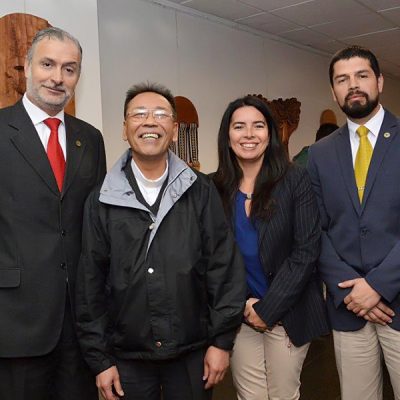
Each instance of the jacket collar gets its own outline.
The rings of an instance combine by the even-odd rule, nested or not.
[[[120,206],[137,208],[147,210],[137,199],[127,179],[123,170],[130,158],[130,149],[128,149],[119,159],[107,174],[100,191],[100,201],[106,204],[110,204]],[[168,182],[166,190],[172,185],[175,189],[172,197],[177,190],[182,193],[186,191],[197,178],[196,174],[179,158],[169,150],[168,155],[168,161],[169,169]],[[178,176],[182,179],[177,180]]]

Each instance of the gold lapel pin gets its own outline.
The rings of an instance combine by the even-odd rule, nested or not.
[[[80,140],[76,140],[75,144],[76,144],[77,147],[81,147],[82,145],[81,141]]]
[[[385,139],[386,137],[386,139],[390,137],[391,135],[389,132],[385,132],[383,135]]]

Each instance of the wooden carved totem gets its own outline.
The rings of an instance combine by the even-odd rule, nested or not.
[[[25,92],[26,86],[24,70],[25,57],[35,35],[40,30],[51,26],[47,20],[28,14],[18,13],[14,13],[3,16],[0,20],[0,108],[12,105],[18,101]],[[75,104],[73,98],[66,108],[66,112],[73,115],[75,114]]]
[[[170,149],[190,166],[199,170],[200,168],[198,148],[198,131],[199,121],[197,111],[195,107],[191,101],[185,97],[181,96],[176,96],[175,99],[177,111],[177,121],[179,125],[178,136],[178,141],[171,144]]]
[[[256,95],[254,94],[252,95],[261,99],[266,102],[269,107],[278,126],[281,139],[287,151],[288,151],[288,144],[291,134],[297,129],[300,117],[300,110],[301,104],[296,98],[284,99],[281,98],[277,99],[269,100],[261,95]]]

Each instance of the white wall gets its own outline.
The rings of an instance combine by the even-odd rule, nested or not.
[[[0,17],[12,13],[28,13],[46,19],[53,26],[59,27],[67,31],[76,37],[81,43],[83,50],[83,61],[81,77],[76,92],[76,116],[85,120],[102,130],[101,90],[100,83],[99,49],[97,15],[97,0],[67,0],[63,1],[53,0],[1,0],[0,5]]]

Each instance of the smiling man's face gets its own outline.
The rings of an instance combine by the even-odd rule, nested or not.
[[[79,79],[81,58],[79,50],[75,43],[69,39],[61,40],[53,38],[44,38],[37,43],[34,49],[31,62],[26,59],[24,67],[27,86],[26,93],[29,100],[50,115],[55,115],[65,107],[74,94],[75,88]]]
[[[123,132],[123,139],[129,142],[132,152],[132,156],[135,161],[146,161],[165,160],[170,143],[177,140],[178,129],[178,125],[173,115],[172,107],[166,98],[154,92],[145,92],[137,95],[130,101],[127,107]],[[135,116],[138,110],[144,113],[148,111],[147,117],[140,119],[136,119]],[[156,118],[159,111],[165,117],[161,119]]]

